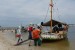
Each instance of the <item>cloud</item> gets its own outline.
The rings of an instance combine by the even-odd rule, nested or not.
[[[30,21],[36,23],[36,22],[40,22],[42,19],[43,21],[46,16],[47,15],[48,16],[46,20],[49,20],[50,16],[50,10],[48,11],[48,15],[47,13],[46,15],[49,6],[50,0],[0,0],[0,22],[1,20],[4,25],[10,23],[14,24],[18,22],[18,24],[17,25],[21,23],[21,22],[25,23],[23,22],[29,23]],[[70,16],[71,20],[73,18],[72,22],[73,20],[74,21],[75,17],[74,18],[75,14],[74,15],[75,11],[75,8],[74,3],[75,5],[75,0],[52,0],[54,1],[54,5],[53,12],[54,10],[53,14],[53,18],[56,19],[58,19],[58,16],[61,16],[60,19],[65,20],[67,21],[65,22],[69,22],[65,19],[69,19]],[[75,22],[73,22],[74,24]],[[35,21],[36,20],[38,21]]]

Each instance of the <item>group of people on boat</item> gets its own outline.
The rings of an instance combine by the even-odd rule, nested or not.
[[[68,27],[66,24],[62,26],[62,24],[57,24],[59,25],[55,25],[53,28],[53,32],[65,31],[69,28]]]
[[[32,42],[33,39],[34,41],[34,46],[38,46],[36,45],[41,46],[41,41],[40,36],[41,30],[39,26],[36,27],[33,25],[31,23],[27,29],[29,33],[28,39],[29,41],[29,46],[33,45],[31,44]],[[21,26],[19,26],[18,30],[16,31],[18,31],[16,35],[17,38],[18,36],[18,40],[17,43],[19,43],[21,39],[21,41],[23,41],[22,38]]]
[[[68,25],[64,24],[62,27],[62,24],[58,24],[57,26],[56,24],[53,28],[53,33],[56,33],[57,34],[59,38],[63,38],[66,31],[68,31]]]

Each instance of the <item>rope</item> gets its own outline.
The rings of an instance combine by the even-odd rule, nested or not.
[[[43,22],[45,22],[48,12],[49,8],[48,6],[47,12],[45,18]]]
[[[59,16],[61,16],[59,14],[58,7],[57,9],[58,15],[58,19],[61,20]]]
[[[60,16],[59,13],[58,8],[56,8],[57,11],[56,12],[58,16],[57,16],[59,20],[61,20],[59,16]],[[54,5],[56,5],[56,2],[54,0]],[[54,7],[53,10],[55,10]]]
[[[46,20],[49,9],[49,8],[48,6],[47,12],[45,18],[43,22],[45,22],[45,20]],[[48,30],[47,26],[46,29],[47,30]]]

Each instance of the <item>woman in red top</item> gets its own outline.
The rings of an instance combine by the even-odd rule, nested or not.
[[[31,46],[32,34],[33,27],[31,26],[29,26],[28,29],[29,34],[28,39],[30,40],[29,45],[30,46]]]

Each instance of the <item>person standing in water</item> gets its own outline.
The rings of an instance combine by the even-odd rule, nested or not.
[[[33,28],[32,35],[32,37],[34,41],[34,46],[38,46],[36,45],[41,46],[40,34],[40,29],[36,28],[38,29]]]

